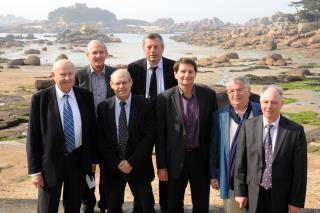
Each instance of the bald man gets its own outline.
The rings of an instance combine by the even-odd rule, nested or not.
[[[307,146],[305,134],[303,127],[281,115],[280,111],[283,104],[283,91],[272,85],[263,88],[260,98],[261,108],[263,115],[245,121],[240,130],[236,155],[234,184],[235,200],[239,203],[239,207],[243,208],[247,207],[249,213],[268,213],[283,212],[298,213],[304,206],[306,193],[307,175]]]
[[[108,212],[113,213],[121,213],[124,200],[125,185],[128,184],[141,213],[150,213],[155,212],[154,207],[154,199],[151,186],[151,182],[154,178],[154,173],[152,161],[153,137],[153,120],[151,116],[151,108],[149,102],[142,96],[131,94],[132,80],[128,70],[116,70],[111,76],[110,85],[116,95],[102,102],[98,106],[97,112],[98,140],[99,148],[102,158],[101,169],[102,175],[105,185],[105,189],[108,200]]]
[[[28,171],[31,176],[31,180],[33,184],[38,190],[38,213],[56,213],[58,210],[62,187],[63,185],[63,205],[66,213],[79,213],[80,209],[82,193],[82,187],[86,175],[91,178],[92,150],[91,142],[95,135],[95,114],[92,94],[86,90],[74,87],[75,77],[75,68],[73,64],[64,58],[54,63],[52,74],[55,85],[41,91],[33,95],[31,101],[29,124],[27,142],[27,149]]]

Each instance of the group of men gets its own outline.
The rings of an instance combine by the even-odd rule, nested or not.
[[[93,212],[96,202],[95,193],[95,179],[96,164],[99,164],[100,172],[99,192],[101,197],[98,206],[102,212],[121,213],[127,183],[134,197],[133,213],[155,213],[155,203],[151,183],[154,178],[154,170],[151,156],[155,146],[157,172],[159,183],[159,202],[161,212],[177,213],[184,212],[184,193],[189,182],[194,213],[209,213],[209,202],[210,184],[215,189],[220,190],[226,212],[243,212],[246,207],[251,212],[298,212],[304,206],[307,168],[306,141],[303,127],[287,119],[280,114],[282,103],[282,91],[274,86],[267,86],[261,94],[260,104],[250,101],[250,82],[244,77],[233,77],[227,80],[227,93],[230,104],[219,110],[215,92],[206,86],[194,83],[197,73],[197,65],[191,58],[184,58],[174,61],[163,57],[164,43],[161,35],[152,32],[143,39],[144,58],[128,65],[128,69],[117,69],[104,64],[109,52],[104,43],[98,40],[91,41],[87,47],[88,66],[76,71],[74,65],[65,58],[54,62],[52,76],[56,84],[33,95],[31,102],[27,147],[28,167],[32,182],[38,189],[38,213],[57,212],[63,186],[63,206],[66,213]]]

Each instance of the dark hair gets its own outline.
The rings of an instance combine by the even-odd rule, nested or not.
[[[164,47],[164,42],[162,36],[158,33],[151,33],[147,35],[143,38],[143,47],[145,43],[146,38],[147,39],[151,39],[151,40],[155,39],[159,39],[161,46]]]
[[[175,63],[173,67],[173,71],[176,73],[179,69],[180,64],[188,64],[193,66],[196,73],[197,73],[198,69],[197,71],[197,65],[193,59],[185,57],[183,57],[181,58],[175,62]]]

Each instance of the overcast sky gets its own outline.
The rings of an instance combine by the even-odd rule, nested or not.
[[[75,2],[82,3],[86,3],[88,7],[98,7],[108,10],[116,15],[118,19],[122,19],[126,18],[133,19],[139,19],[149,21],[154,21],[159,18],[173,18],[175,22],[194,21],[206,18],[218,17],[220,19],[225,22],[239,23],[243,23],[247,21],[251,18],[270,16],[278,11],[289,13],[295,12],[294,7],[290,7],[287,5],[291,2],[287,0],[85,0],[87,1],[81,0],[52,0],[48,1],[42,0],[30,0],[26,1],[16,0],[6,0],[1,2],[0,11],[0,15],[11,14],[29,19],[46,19],[49,12],[50,12],[57,8],[70,6],[75,4]]]

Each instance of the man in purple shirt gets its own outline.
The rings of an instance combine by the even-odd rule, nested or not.
[[[193,212],[198,213],[205,213],[209,211],[209,148],[210,138],[211,114],[217,107],[216,94],[209,87],[194,84],[197,70],[196,64],[192,59],[186,58],[181,58],[175,64],[173,68],[175,77],[179,85],[165,91],[158,96],[156,106],[157,118],[157,136],[156,149],[158,173],[160,181],[168,181],[168,213],[184,213],[183,201],[186,185],[190,183],[193,208]]]

